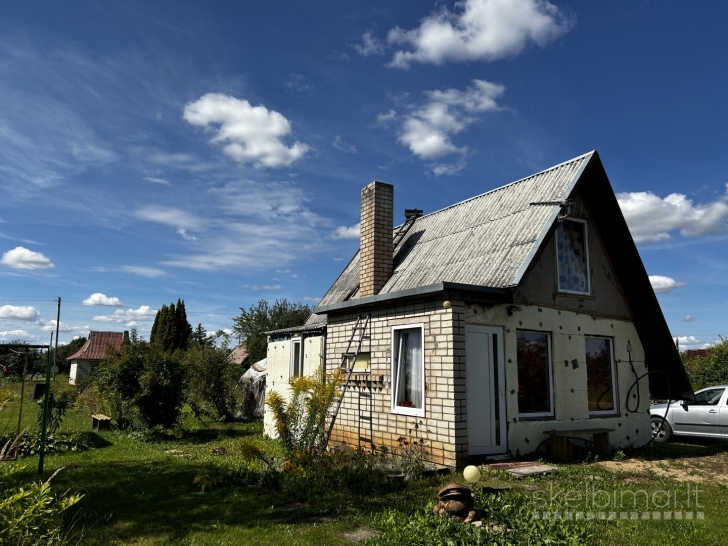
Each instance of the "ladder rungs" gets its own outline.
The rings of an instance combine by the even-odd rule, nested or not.
[[[357,353],[342,353],[342,357],[355,357],[359,354]]]

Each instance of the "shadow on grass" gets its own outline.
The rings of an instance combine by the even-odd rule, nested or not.
[[[669,442],[657,442],[653,443],[653,447],[645,451],[644,456],[647,458],[661,458],[668,457],[677,459],[691,457],[710,456],[728,452],[728,441],[719,439],[707,438],[684,438],[680,438]]]
[[[239,439],[256,436],[260,436],[261,432],[254,427],[248,427],[242,428],[232,423],[223,425],[214,425],[209,428],[203,428],[185,431],[179,440],[186,443],[198,444],[202,444],[224,439]]]
[[[301,513],[274,511],[271,507],[273,499],[260,497],[258,488],[238,486],[234,487],[219,486],[203,494],[193,480],[199,474],[216,475],[216,467],[193,462],[180,460],[172,464],[162,461],[114,461],[68,466],[53,482],[61,490],[67,489],[86,495],[79,505],[80,509],[74,528],[78,532],[83,527],[84,544],[106,544],[112,539],[125,543],[137,540],[168,540],[176,543],[196,531],[206,531],[217,526],[245,528],[268,528],[278,524],[294,523],[301,517]]]

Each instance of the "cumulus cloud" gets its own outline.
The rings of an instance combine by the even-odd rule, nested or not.
[[[344,142],[342,138],[337,134],[335,138],[331,145],[338,150],[347,153],[356,153],[357,150],[355,146]]]
[[[385,53],[385,45],[383,41],[373,35],[372,31],[367,31],[362,36],[362,44],[353,44],[352,46],[361,56],[382,55]]]
[[[479,115],[489,111],[495,111],[501,109],[496,100],[505,90],[504,86],[486,81],[476,79],[471,86],[463,90],[453,89],[426,91],[428,100],[402,117],[398,140],[410,149],[410,151],[421,159],[432,160],[456,153],[461,155],[461,160],[455,165],[433,164],[430,169],[436,174],[455,174],[465,167],[464,157],[468,151],[468,147],[458,147],[451,141],[450,137],[461,132],[478,120]],[[377,117],[381,124],[383,119],[390,119],[389,114]]]
[[[53,268],[54,266],[50,259],[45,256],[41,253],[32,251],[23,247],[19,246],[4,253],[0,261],[3,264],[15,269],[23,269],[32,270]]]
[[[211,142],[222,144],[224,153],[233,159],[242,163],[251,163],[257,168],[271,168],[288,166],[295,161],[302,158],[310,149],[309,145],[297,141],[289,147],[281,140],[292,132],[290,121],[278,112],[271,110],[262,105],[252,106],[247,100],[239,99],[223,94],[209,93],[194,102],[188,103],[183,109],[183,118],[192,125],[202,127],[214,133]]]
[[[379,113],[377,116],[377,123],[386,126],[397,117],[397,113],[394,109],[390,109],[387,113]]]
[[[12,320],[28,322],[37,322],[40,318],[40,312],[35,308],[31,306],[22,306],[4,305],[0,307],[0,320]]]
[[[90,329],[88,325],[82,326],[71,326],[61,321],[58,329],[59,333],[74,334],[78,336],[87,334]],[[56,332],[56,320],[47,320],[42,322],[42,325],[40,326],[40,330],[46,332]]]
[[[702,344],[700,340],[694,336],[690,335],[691,336],[677,336],[673,337],[673,342],[680,347],[680,349],[694,348]],[[704,344],[705,347],[710,346],[710,344]]]
[[[694,205],[684,194],[674,193],[662,198],[651,192],[626,192],[617,194],[618,201],[636,243],[670,241],[673,237],[672,232],[678,231],[684,237],[699,237],[721,234],[727,232],[726,219],[728,215],[728,203],[722,198],[710,203]]]
[[[82,301],[82,304],[88,306],[101,306],[122,307],[122,304],[118,297],[109,297],[102,293],[92,293],[89,297]]]
[[[687,283],[677,281],[672,278],[665,276],[655,275],[649,277],[650,282],[655,293],[665,293],[680,287],[686,286]]]
[[[18,340],[23,341],[31,341],[37,339],[37,337],[23,330],[19,329],[14,329],[16,330],[0,331],[0,341],[5,342],[9,342]]]
[[[187,233],[187,230],[180,227],[177,231],[178,234],[182,236],[184,240],[191,241],[196,241],[197,239],[198,238],[194,235]]]
[[[335,229],[331,234],[332,238],[337,239],[360,239],[360,222],[354,225],[349,227],[345,226],[340,226]]]
[[[531,42],[543,47],[572,28],[574,21],[563,14],[557,7],[545,0],[464,0],[456,3],[452,11],[444,7],[432,13],[421,21],[420,26],[412,30],[406,30],[396,27],[390,31],[387,38],[389,43],[404,47],[395,53],[389,66],[407,69],[413,61],[440,65],[449,61],[467,61],[480,60],[491,61],[517,55]]]
[[[138,322],[146,322],[151,321],[155,318],[157,311],[152,309],[148,305],[143,305],[136,309],[117,310],[109,315],[98,315],[93,317],[93,320],[97,321],[108,322],[125,323],[129,324],[133,321]]]
[[[690,315],[686,315],[683,319],[683,321],[688,322],[692,322],[694,321],[694,317]]]

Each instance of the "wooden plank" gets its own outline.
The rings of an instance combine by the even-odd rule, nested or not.
[[[551,440],[551,450],[552,458],[558,462],[563,463],[567,463],[567,442],[566,437],[560,436],[553,436]]]

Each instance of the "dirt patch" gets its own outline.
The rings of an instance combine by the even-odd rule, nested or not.
[[[670,478],[680,482],[697,482],[728,483],[728,453],[693,457],[650,459],[630,459],[619,461],[605,461],[596,464],[612,472],[642,475],[647,479],[651,475]]]

